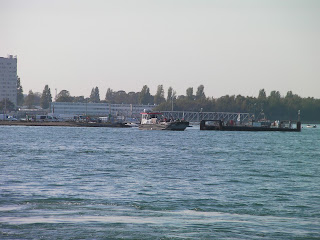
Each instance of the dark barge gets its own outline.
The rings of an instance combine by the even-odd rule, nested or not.
[[[299,121],[281,121],[268,124],[262,124],[258,122],[245,125],[232,125],[225,123],[221,120],[202,120],[200,123],[200,130],[207,130],[228,131],[268,131],[289,132],[301,132],[301,122]]]

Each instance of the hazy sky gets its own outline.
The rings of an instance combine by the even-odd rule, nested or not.
[[[158,85],[163,84],[166,93],[170,85],[179,94],[185,94],[187,87],[194,87],[194,93],[199,85],[204,84],[206,96],[219,97],[225,95],[241,94],[247,96],[257,96],[259,89],[264,88],[268,94],[273,90],[278,90],[284,96],[289,89],[303,97],[311,96],[320,99],[320,1],[316,0],[251,0],[144,0],[127,1],[117,0],[0,0],[0,56],[5,57],[9,54],[18,55],[18,71],[25,94],[31,89],[35,92],[41,92],[47,83],[54,97],[56,88],[60,91],[66,88],[73,96],[79,95],[89,96],[92,88],[98,86],[100,90],[100,96],[103,100],[108,87],[114,90],[139,91],[147,84],[154,95]]]

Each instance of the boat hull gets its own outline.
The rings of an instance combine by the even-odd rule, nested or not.
[[[170,122],[166,123],[148,124],[140,124],[139,127],[140,130],[162,130],[179,131],[183,131],[189,126],[189,122]]]
[[[312,125],[311,127],[311,125],[307,125],[306,128],[316,128],[317,126],[316,125]]]

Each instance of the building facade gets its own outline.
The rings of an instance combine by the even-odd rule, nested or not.
[[[145,105],[123,104],[96,103],[62,102],[50,102],[49,112],[57,116],[61,115],[88,116],[93,116],[100,117],[112,115],[113,116],[119,116],[127,118],[140,118],[140,113],[146,110],[152,110],[157,105]]]
[[[10,55],[6,58],[2,57],[0,57],[0,102],[4,99],[9,99],[16,107],[17,105],[17,57],[15,56]]]

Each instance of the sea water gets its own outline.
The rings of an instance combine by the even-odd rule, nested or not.
[[[287,132],[235,132],[201,131],[197,125],[182,132],[160,131],[141,131],[136,128],[99,128],[0,126],[0,239],[320,239],[320,129],[311,129],[303,128],[301,133]]]

